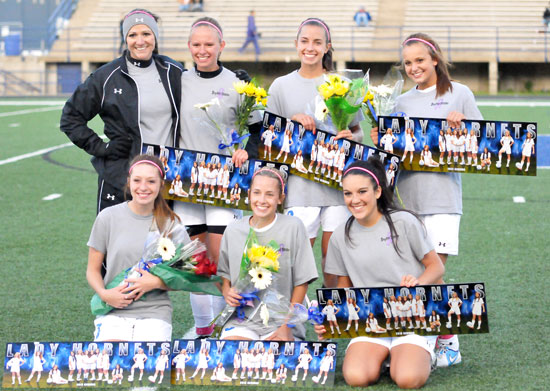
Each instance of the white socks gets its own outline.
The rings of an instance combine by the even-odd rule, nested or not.
[[[195,327],[201,328],[209,326],[212,320],[212,304],[211,295],[201,295],[193,293],[190,293],[190,301],[195,322]]]

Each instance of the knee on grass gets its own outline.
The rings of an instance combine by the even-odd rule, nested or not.
[[[414,368],[405,368],[398,371],[390,371],[390,375],[392,379],[396,384],[399,388],[406,389],[414,389],[421,388],[427,382],[429,375],[429,371],[427,376],[414,370]]]
[[[356,366],[352,366],[354,367],[343,368],[343,375],[346,382],[349,386],[356,387],[365,387],[373,384],[377,382],[379,378],[380,374],[380,368],[373,368],[372,366],[364,367]]]

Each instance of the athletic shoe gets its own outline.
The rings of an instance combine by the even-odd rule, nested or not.
[[[444,339],[438,338],[437,341],[435,355],[436,353],[436,359],[437,367],[445,367],[458,364],[461,362],[461,354],[459,350],[459,341],[457,336],[453,335],[450,339]]]

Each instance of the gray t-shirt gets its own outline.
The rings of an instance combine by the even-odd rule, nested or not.
[[[294,115],[303,113],[314,117],[315,97],[319,95],[317,87],[325,81],[323,75],[313,79],[307,79],[301,76],[297,70],[287,75],[275,79],[269,89],[267,111],[290,119]],[[288,180],[288,193],[286,198],[285,207],[289,208],[295,206],[325,206],[344,205],[343,195],[341,191],[310,181],[300,177],[291,175]],[[359,123],[360,117],[356,116],[349,126],[354,126]]]
[[[401,211],[390,214],[398,236],[397,242],[400,254],[396,252],[393,245],[389,226],[384,216],[372,227],[364,227],[354,220],[350,230],[351,244],[345,240],[345,224],[340,225],[334,232],[329,243],[325,268],[325,272],[340,276],[349,276],[354,287],[372,287],[395,286],[400,284],[402,276],[409,274],[419,277],[423,272],[424,267],[421,261],[427,253],[434,249],[424,227],[418,219],[409,212]]]
[[[205,152],[230,154],[218,149],[221,139],[220,135],[211,124],[203,110],[195,107],[195,105],[207,103],[216,97],[219,101],[219,106],[209,108],[214,118],[223,129],[234,128],[237,108],[240,102],[240,97],[233,87],[233,83],[239,81],[234,73],[224,68],[220,74],[212,78],[202,78],[193,70],[183,73],[181,81],[182,85],[181,114],[181,125],[180,148]]]
[[[105,285],[112,281],[116,275],[138,263],[143,253],[145,242],[153,221],[153,216],[141,216],[132,212],[126,202],[105,209],[99,213],[94,223],[87,245],[106,255],[106,274],[104,278]],[[120,317],[139,318],[156,318],[171,323],[172,313],[172,306],[167,292],[162,290],[154,290],[147,293],[146,297],[134,302],[124,309],[114,309],[109,313]]]
[[[314,256],[304,227],[301,221],[295,217],[277,214],[276,221],[271,225],[256,232],[259,244],[264,245],[273,240],[279,244],[282,250],[279,260],[280,267],[269,289],[273,288],[290,300],[294,287],[306,283],[312,283],[318,276]],[[250,215],[231,224],[227,227],[222,238],[218,268],[218,275],[231,281],[232,287],[237,283],[244,247],[250,228]],[[269,333],[277,329],[281,325],[270,322],[269,326],[255,327],[251,324],[243,324],[261,335]],[[294,336],[301,339],[305,339],[305,328],[302,324],[293,329]],[[240,326],[235,314],[226,325]],[[246,317],[255,309],[247,308],[245,312]],[[262,290],[258,295],[262,298]],[[259,303],[255,301],[255,308]]]
[[[145,68],[138,67],[134,65],[127,60],[128,70],[130,75],[136,82],[138,86],[139,96],[139,116],[142,139],[143,143],[147,143],[168,146],[173,146],[171,130],[172,122],[172,106],[154,62]]]
[[[462,195],[461,176],[457,173],[434,173],[405,171],[401,170],[398,175],[396,184],[399,195],[403,201],[404,207],[423,215],[444,213],[449,214],[462,214]],[[456,111],[464,114],[466,119],[477,120],[484,119],[476,105],[475,98],[469,88],[459,83],[451,82],[454,90],[436,98],[436,92],[435,87],[422,91],[413,88],[397,98],[396,111],[403,112],[409,117],[438,118],[446,118],[451,111]]]

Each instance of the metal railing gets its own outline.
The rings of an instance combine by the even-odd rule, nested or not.
[[[56,8],[52,14],[49,18],[47,22],[48,26],[46,44],[46,49],[50,49],[52,45],[57,38],[60,33],[63,29],[70,18],[79,0],[62,0],[60,4]]]
[[[545,62],[549,61],[548,35],[549,31],[543,25],[538,26],[502,26],[482,27],[460,26],[402,26],[336,27],[332,29],[333,41],[338,52],[350,53],[348,60],[353,61],[371,53],[381,54],[399,61],[402,41],[411,33],[421,31],[431,35],[446,53],[449,60],[466,53],[477,53],[484,56],[483,62],[489,57],[499,62],[504,55],[514,54],[537,55]],[[92,59],[95,54],[109,54],[113,58],[117,56],[120,42],[119,27],[114,25],[112,29],[73,28],[68,27],[52,49],[70,59],[73,54],[89,52]],[[265,31],[260,42],[263,53],[295,53],[293,44],[294,36]],[[171,26],[160,31],[160,51],[169,52],[187,50],[186,37],[189,31]],[[234,54],[244,40],[240,30],[226,29],[225,33],[227,44],[225,58],[228,54],[238,61],[238,56]],[[281,31],[293,30],[296,26],[280,26]]]

